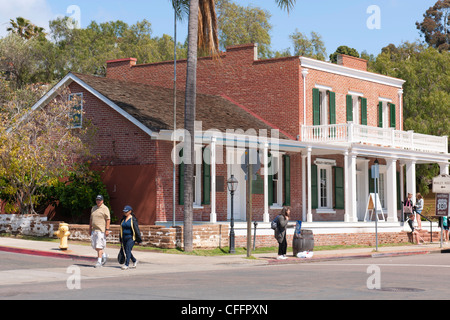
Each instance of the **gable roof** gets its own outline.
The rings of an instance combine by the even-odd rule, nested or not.
[[[169,89],[152,85],[124,81],[75,73],[70,73],[35,104],[34,109],[45,104],[56,95],[58,89],[63,86],[68,86],[74,81],[98,98],[107,104],[125,117],[150,135],[154,132],[158,132],[162,130],[173,130],[173,89]],[[276,129],[266,122],[258,118],[231,101],[223,97],[197,93],[196,114],[196,121],[202,121],[202,131],[215,129],[225,133],[227,129],[241,129],[245,131],[254,128],[257,134],[260,129],[266,129],[270,136],[270,129]],[[177,90],[177,129],[184,129],[184,115],[185,91]],[[289,139],[280,129],[279,138]]]

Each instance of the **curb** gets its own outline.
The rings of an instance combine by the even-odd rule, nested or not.
[[[63,251],[55,252],[51,252],[31,249],[27,249],[10,247],[0,246],[0,251],[14,253],[24,254],[38,256],[57,258],[72,259],[82,260],[89,261],[94,261],[98,260],[94,257],[91,257],[80,255],[70,253],[71,251],[69,250],[65,252]]]

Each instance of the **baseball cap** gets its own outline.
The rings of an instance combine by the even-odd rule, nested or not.
[[[96,200],[102,200],[103,202],[104,199],[102,195],[97,195]]]
[[[132,211],[132,207],[128,205],[126,205],[123,210],[123,212],[125,212]]]

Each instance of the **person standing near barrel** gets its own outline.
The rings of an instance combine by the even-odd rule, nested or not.
[[[288,224],[290,212],[290,209],[287,207],[283,207],[279,216],[278,217],[278,226],[275,231],[275,237],[277,240],[279,244],[278,255],[277,259],[282,260],[287,259],[286,254],[287,250],[286,229]]]

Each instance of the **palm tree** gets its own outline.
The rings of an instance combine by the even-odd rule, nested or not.
[[[28,40],[34,37],[40,37],[45,35],[44,30],[44,28],[40,27],[37,26],[31,23],[31,21],[22,17],[17,17],[15,21],[12,19],[10,19],[10,23],[11,27],[7,28],[7,31],[10,32],[17,34],[24,39]]]
[[[193,213],[193,181],[194,159],[194,129],[196,102],[196,76],[198,51],[211,53],[213,57],[218,56],[219,41],[218,40],[217,19],[215,7],[215,0],[172,0],[173,7],[180,15],[183,11],[189,15],[188,28],[188,45],[187,68],[185,99],[185,129],[189,134],[191,138],[190,143],[184,145],[183,152],[185,161],[184,182],[184,250],[190,253],[193,249],[193,235],[192,231]],[[275,0],[279,7],[289,11],[294,5],[297,0]]]

